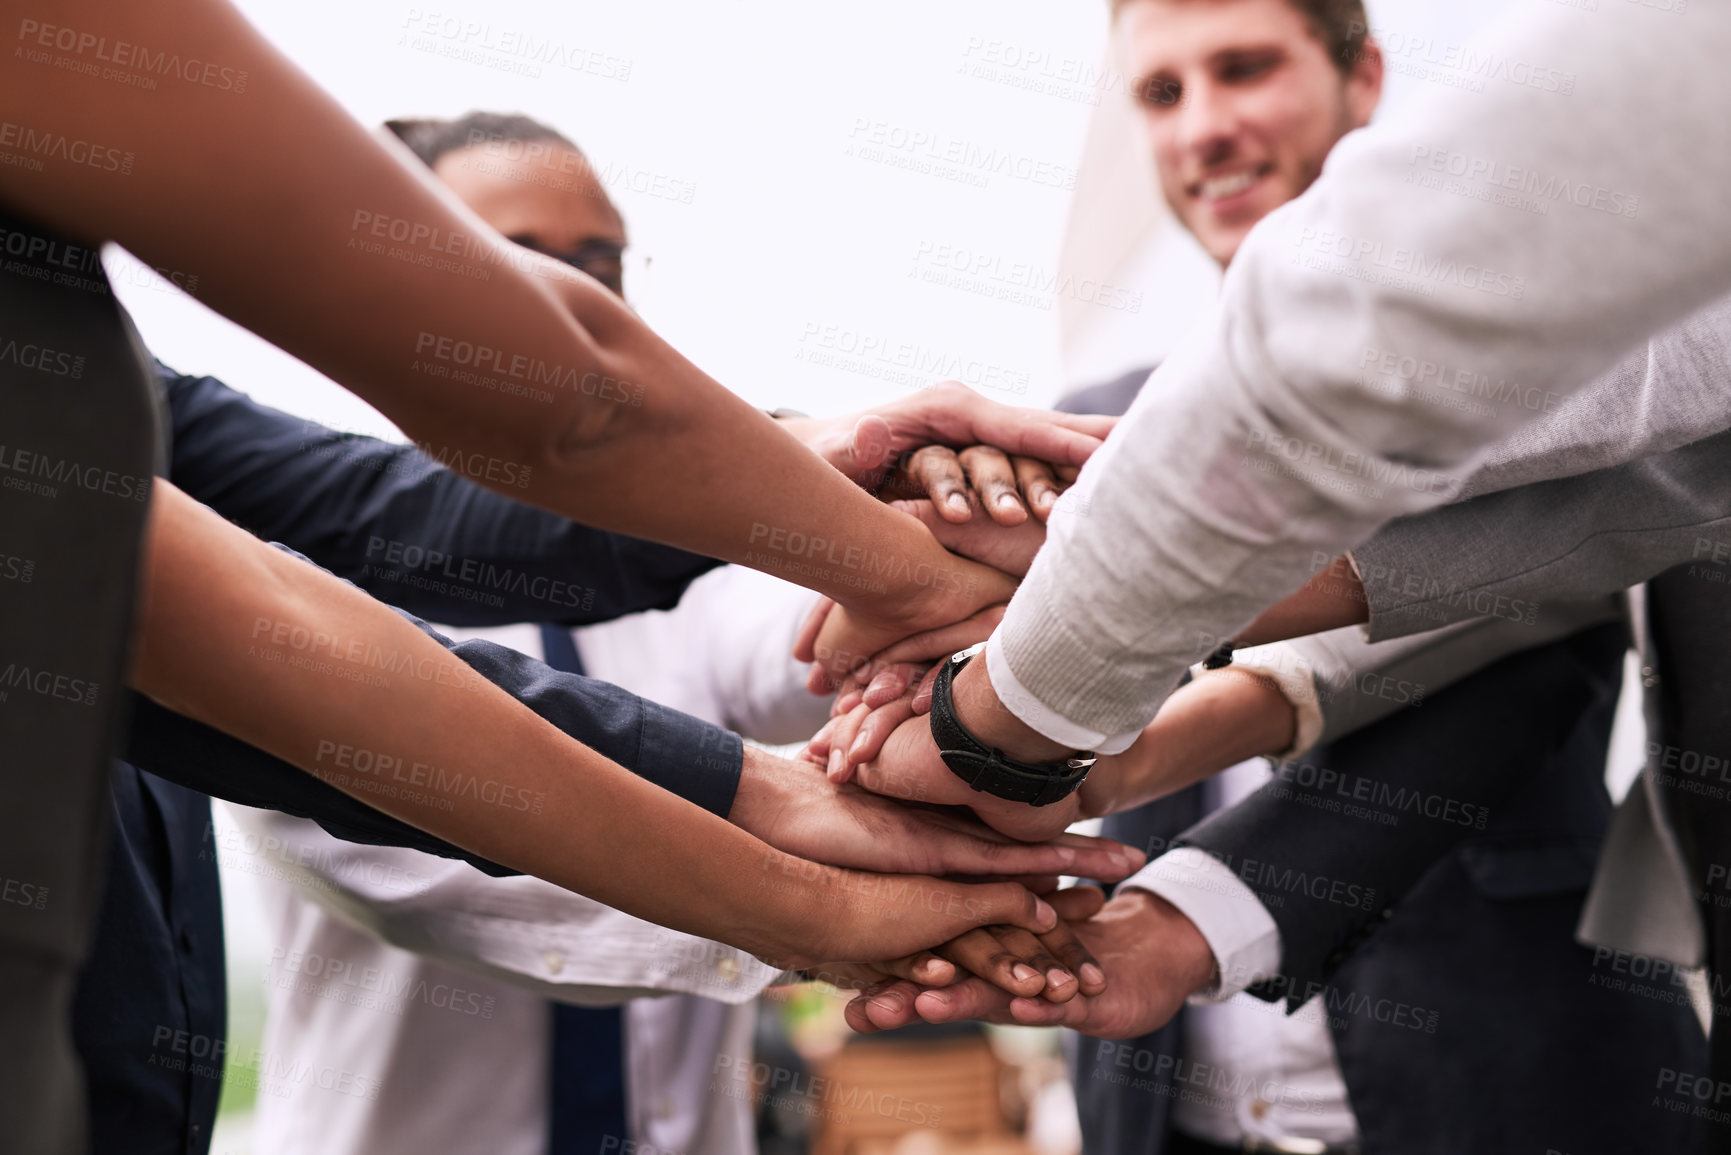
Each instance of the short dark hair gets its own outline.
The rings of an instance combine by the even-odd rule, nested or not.
[[[1347,74],[1362,55],[1369,28],[1363,0],[1287,0],[1304,17],[1340,72]],[[1113,16],[1134,0],[1111,0]]]
[[[455,119],[411,118],[387,120],[384,126],[401,140],[430,169],[443,155],[487,141],[521,143],[552,141],[581,154],[581,150],[560,132],[525,115],[473,111]]]

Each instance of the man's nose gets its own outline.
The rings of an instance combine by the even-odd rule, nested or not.
[[[1185,86],[1177,113],[1178,143],[1186,153],[1198,156],[1205,161],[1214,161],[1230,151],[1238,132],[1239,120],[1229,97],[1216,86],[1204,83]]]

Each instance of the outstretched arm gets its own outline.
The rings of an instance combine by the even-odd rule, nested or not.
[[[158,364],[155,371],[167,405],[173,452],[169,477],[180,490],[267,541],[281,542],[383,601],[418,615],[454,625],[481,626],[545,620],[576,626],[676,604],[689,581],[717,565],[712,558],[584,526],[506,496],[527,488],[531,466],[445,447],[400,444],[341,432],[266,406],[212,378],[183,375]],[[505,494],[482,487],[484,479],[503,484]]]
[[[628,308],[592,278],[504,241],[397,148],[371,135],[221,0],[173,0],[146,10],[115,0],[74,0],[55,9],[53,25],[17,11],[18,47],[54,49],[67,30],[113,45],[173,43],[178,54],[246,73],[244,88],[191,83],[171,76],[150,92],[132,91],[20,54],[0,78],[0,99],[34,140],[97,142],[122,159],[112,168],[74,163],[48,146],[41,165],[0,169],[0,202],[87,243],[114,239],[156,266],[197,271],[201,299],[375,404],[415,441],[522,464],[531,480],[513,495],[597,528],[627,533],[788,576],[861,611],[858,648],[875,650],[915,626],[943,624],[1008,595],[1008,581],[949,557],[910,520],[884,508],[767,417],[725,389],[653,334]],[[1075,420],[1005,407],[951,390],[933,398],[927,439],[993,443],[1060,464],[1079,465],[1099,442]]]
[[[152,517],[133,681],[141,691],[174,710],[214,724],[436,835],[663,925],[728,942],[782,962],[904,956],[979,924],[1007,922],[1044,932],[1053,922],[1051,910],[1013,883],[965,886],[913,875],[884,878],[831,868],[813,868],[630,774],[515,703],[406,621],[313,567],[263,545],[161,483]]]

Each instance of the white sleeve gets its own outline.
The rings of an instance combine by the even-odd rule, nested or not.
[[[1122,883],[1118,887],[1145,890],[1170,902],[1196,926],[1214,953],[1218,976],[1215,985],[1192,995],[1193,1002],[1218,1002],[1232,997],[1256,982],[1276,976],[1281,962],[1282,945],[1278,926],[1251,889],[1224,863],[1198,848],[1181,847],[1161,855]]]
[[[1186,667],[1384,522],[1450,501],[1496,442],[1541,416],[1525,395],[1571,396],[1645,340],[1731,290],[1731,230],[1724,226],[1723,188],[1731,187],[1731,118],[1709,113],[1731,106],[1731,3],[1694,3],[1683,12],[1609,2],[1591,14],[1547,5],[1523,7],[1511,31],[1472,55],[1483,75],[1470,92],[1441,87],[1402,117],[1344,138],[1309,192],[1266,217],[1252,232],[1225,278],[1219,320],[1163,365],[1080,477],[1069,514],[1051,518],[1049,538],[1012,603],[993,647],[1038,709],[1006,702],[1033,727],[1059,738],[1054,718],[1095,735],[1124,735],[1145,726]],[[1511,387],[1495,404],[1451,405],[1444,385],[1463,377]]]
[[[720,710],[719,723],[756,742],[774,746],[805,741],[828,721],[830,697],[814,695],[805,688],[810,667],[791,658],[799,629],[820,596],[778,578],[739,566],[728,566],[703,577],[689,589],[677,612],[691,611],[704,635],[705,676]]]
[[[745,1003],[782,978],[783,972],[738,949],[648,923],[528,875],[496,879],[466,864],[403,848],[359,845],[333,837],[312,821],[229,804],[239,830],[235,846],[217,846],[225,866],[289,882],[311,900],[389,944],[560,1001],[599,1007],[670,992],[697,995],[731,1004]]]

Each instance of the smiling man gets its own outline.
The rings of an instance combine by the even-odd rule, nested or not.
[[[1108,820],[1107,833],[1161,855],[1120,890],[1086,929],[1113,982],[1106,994],[1056,1011],[1024,1014],[974,985],[918,995],[918,1012],[938,1022],[974,1012],[1012,1021],[1067,1023],[1096,1038],[1078,1039],[1077,1096],[1087,1155],[1212,1155],[1239,1150],[1333,1155],[1701,1148],[1686,1124],[1652,1112],[1646,1072],[1699,1065],[1703,1040],[1688,1007],[1645,1004],[1604,986],[1601,960],[1571,938],[1610,808],[1603,782],[1605,747],[1624,639],[1610,626],[1520,652],[1479,672],[1433,670],[1425,705],[1309,751],[1271,778],[1267,766],[1242,762],[1217,779]],[[1116,0],[1158,185],[1175,215],[1220,266],[1230,266],[1253,226],[1312,186],[1337,142],[1369,121],[1381,97],[1382,57],[1358,0]],[[1358,796],[1385,788],[1485,807],[1473,834],[1406,815],[1388,823],[1354,812],[1353,792],[1305,786],[1316,778],[1355,782]],[[1122,413],[1148,379],[1147,369],[1073,396],[1063,408]],[[901,987],[855,1003],[854,1025],[889,1027],[911,1015],[912,991]],[[1543,1038],[1546,1062],[1526,1049]]]
[[[1363,5],[1355,0],[1117,0],[1121,32],[1128,45],[1161,191],[1178,219],[1215,261],[1227,266],[1252,227],[1274,209],[1303,193],[1320,173],[1326,157],[1343,135],[1368,123],[1380,97],[1383,71],[1381,51],[1368,37]]]

